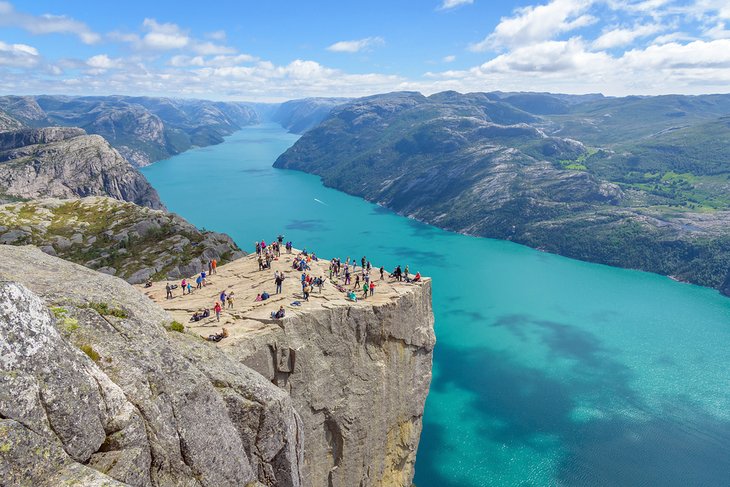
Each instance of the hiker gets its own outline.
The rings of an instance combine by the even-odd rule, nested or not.
[[[221,306],[220,302],[216,301],[214,308],[215,314],[216,314],[216,318],[219,323],[220,320]]]
[[[189,296],[192,292],[192,286],[191,281],[188,281],[187,284],[187,288],[188,294]]]
[[[261,300],[266,300],[270,298],[270,295],[268,293],[264,291],[261,295]]]
[[[260,255],[261,251],[260,244],[257,240],[255,243],[255,248],[257,256],[258,255]]]
[[[200,275],[201,277],[202,286],[204,287],[207,285],[206,278],[206,272],[204,271],[202,271]]]
[[[345,265],[345,285],[349,285],[350,283],[350,274],[346,263]]]
[[[260,293],[259,293],[254,300],[256,302],[262,301],[263,300]]]
[[[185,292],[188,286],[187,287],[187,282],[186,278],[183,278],[181,282],[181,284],[182,294],[185,295]]]
[[[404,276],[407,281],[409,274],[409,266],[407,265],[405,266],[404,275]]]
[[[208,262],[208,275],[212,275],[212,262],[210,259]]]
[[[212,259],[211,274],[217,274],[217,261],[216,259]]]
[[[222,290],[220,294],[220,300],[223,307],[225,307],[225,303],[227,296],[225,292],[225,290]]]
[[[383,280],[384,278],[384,266],[381,266],[379,270],[380,274],[380,280]]]
[[[286,277],[282,274],[284,273],[279,274],[277,273],[275,277],[276,293],[277,294],[282,293],[282,287],[283,281]]]
[[[417,272],[412,282],[418,282],[422,279],[421,278],[420,272]]]
[[[168,282],[166,285],[166,299],[173,299],[172,288]]]
[[[259,272],[260,271],[264,270],[264,267],[263,258],[260,253],[258,259]]]
[[[351,291],[347,296],[349,300],[354,301],[352,302],[357,302],[357,297],[354,291]]]
[[[227,299],[228,305],[228,309],[232,309],[233,308],[234,298],[234,293],[232,290],[228,295]]]
[[[228,329],[224,327],[221,333],[217,333],[209,335],[206,339],[207,341],[218,342],[225,338],[227,338],[229,335]]]
[[[374,281],[370,281],[369,288],[370,292],[370,296],[373,296],[375,287],[375,285]]]
[[[277,237],[278,244],[281,245],[283,243],[283,239],[284,239],[283,235],[279,234]]]
[[[309,299],[309,295],[311,291],[311,286],[310,288],[309,284],[305,283],[305,284],[303,287],[303,296],[306,301],[310,300]]]
[[[284,318],[285,314],[285,310],[283,306],[280,306],[279,310],[275,312],[271,312],[271,318],[274,319],[280,319]]]
[[[364,283],[362,288],[363,290],[363,299],[367,298],[369,289],[369,287],[367,283]]]
[[[210,316],[210,310],[206,308],[207,309],[200,309],[192,315],[192,316],[190,320],[192,322],[196,322],[201,320]]]
[[[358,289],[360,285],[360,275],[358,274],[356,274],[356,278],[355,282],[354,289]]]
[[[199,275],[196,279],[196,289],[201,289],[202,285],[202,277]]]

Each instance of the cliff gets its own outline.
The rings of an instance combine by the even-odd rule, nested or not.
[[[65,198],[91,196],[109,196],[116,199],[128,201],[153,208],[164,208],[158,195],[140,172],[134,168],[99,135],[86,135],[82,129],[52,127],[39,129],[22,129],[0,133],[0,196],[9,196],[26,199],[49,197]]]
[[[335,289],[328,289],[299,308],[291,305],[293,289],[299,288],[292,271],[280,298],[261,303],[248,300],[258,288],[269,287],[270,273],[257,273],[253,256],[221,267],[206,288],[165,302],[171,315],[123,281],[47,255],[32,247],[0,246],[0,376],[4,382],[0,397],[0,478],[14,485],[236,486],[284,486],[357,485],[410,486],[423,409],[430,378],[431,351],[434,343],[429,282],[419,285],[396,283],[379,285],[374,298],[350,304]],[[188,309],[211,301],[221,289],[236,290],[235,308],[224,311],[223,323],[204,321],[184,331],[174,319],[187,321]],[[198,338],[225,324],[232,335],[215,345]],[[286,319],[273,322],[268,313],[282,304],[288,308]],[[162,283],[146,291],[159,300]]]
[[[0,478],[11,485],[98,485],[236,487],[256,485],[301,486],[302,424],[287,394],[244,365],[196,337],[166,329],[171,317],[124,281],[46,255],[32,247],[0,246],[0,285],[0,372],[3,382],[0,398]]]
[[[284,255],[267,271],[258,271],[256,255],[237,260],[220,268],[207,287],[185,296],[176,290],[174,299],[165,299],[164,282],[143,290],[194,333],[207,336],[213,328],[226,327],[231,335],[216,346],[225,353],[257,371],[289,394],[303,424],[305,486],[410,486],[420,434],[423,410],[430,383],[434,338],[430,280],[414,284],[378,280],[375,295],[352,304],[328,282],[321,293],[314,291],[307,302],[301,298],[300,273],[290,268],[291,256]],[[220,323],[212,317],[197,323],[187,323],[192,313],[215,302],[222,290],[234,293],[234,308],[224,310]],[[278,270],[286,275],[282,294],[274,294],[273,273]],[[327,276],[327,262],[312,262],[310,275]],[[287,311],[284,321],[271,320],[270,316],[280,305]],[[266,290],[273,296],[268,301],[256,302],[254,297]]]
[[[33,244],[45,252],[105,273],[118,276],[132,283],[141,283],[152,277],[176,279],[197,273],[206,268],[209,260],[215,259],[221,264],[238,258],[244,255],[230,237],[224,234],[200,230],[177,215],[105,197],[89,197],[69,200],[45,199],[0,205],[0,243],[18,245]]]
[[[290,132],[293,133],[301,134],[316,126],[329,115],[332,109],[349,101],[347,98],[304,98],[306,99],[291,100],[283,103],[276,108],[270,116],[272,121],[277,122]]]

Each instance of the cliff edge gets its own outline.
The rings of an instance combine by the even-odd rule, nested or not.
[[[166,311],[122,280],[47,255],[35,248],[0,245],[0,381],[0,476],[14,485],[58,485],[75,482],[85,485],[196,486],[410,486],[425,400],[431,376],[431,354],[434,342],[429,280],[419,284],[379,282],[374,296],[353,304],[331,285],[296,307],[298,281],[285,256],[273,264],[288,276],[283,293],[261,303],[250,297],[271,287],[271,270],[258,271],[255,256],[245,257],[218,268],[207,286],[184,297],[176,291],[173,299],[164,299],[164,282],[145,289],[153,299],[165,304]],[[210,317],[185,328],[191,310],[211,304],[221,290],[235,290],[234,307],[224,311],[221,323]],[[224,325],[231,335],[216,344],[200,339]],[[283,304],[288,311],[284,320],[272,320],[269,313]],[[314,273],[326,264],[313,263]]]

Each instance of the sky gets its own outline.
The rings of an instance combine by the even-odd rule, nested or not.
[[[191,2],[160,0],[126,0],[120,4],[74,0],[0,1],[0,94],[139,95],[268,102],[315,96],[360,96],[407,89],[429,94],[441,91],[544,91],[580,94],[628,95],[730,93],[730,0],[401,0],[347,2],[323,0],[254,0]]]

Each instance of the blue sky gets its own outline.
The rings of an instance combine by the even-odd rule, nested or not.
[[[224,1],[212,2],[128,1],[113,10],[107,2],[67,1],[0,2],[0,93],[134,94],[260,101],[274,101],[311,96],[358,96],[396,90],[417,90],[427,94],[448,89],[460,91],[546,91],[576,93],[601,92],[608,95],[727,92],[730,85],[730,2],[726,0],[555,0],[510,2],[495,0],[426,0],[349,2],[335,1]]]

